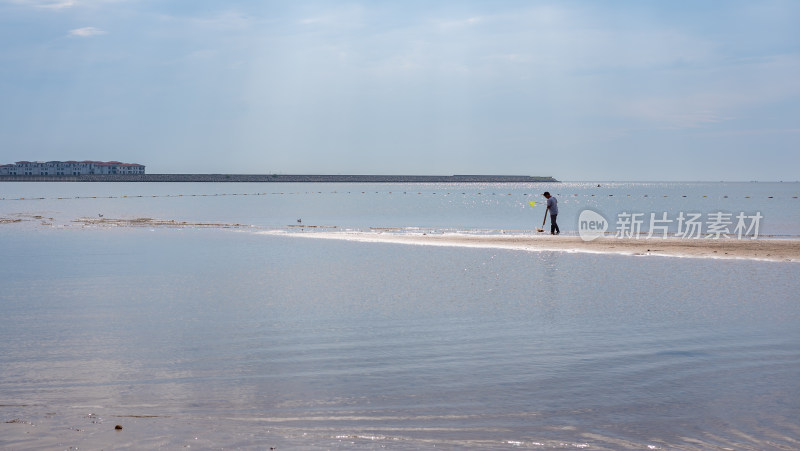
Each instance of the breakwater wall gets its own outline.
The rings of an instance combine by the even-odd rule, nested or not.
[[[333,183],[521,183],[544,182],[558,182],[553,177],[531,176],[497,175],[463,175],[441,176],[407,175],[299,175],[277,174],[113,174],[95,174],[91,175],[58,176],[54,175],[44,176],[4,175],[0,177],[0,181],[27,182],[252,182],[269,182],[282,183],[291,182],[314,183],[318,182]]]

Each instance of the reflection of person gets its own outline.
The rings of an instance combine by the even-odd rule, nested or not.
[[[549,192],[544,192],[543,195],[547,200],[547,210],[549,210],[551,221],[551,234],[556,235],[560,233],[560,230],[557,223],[558,208],[557,204],[557,200],[555,197],[551,196]]]

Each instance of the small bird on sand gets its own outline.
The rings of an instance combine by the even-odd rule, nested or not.
[[[301,223],[303,221],[301,219],[297,219],[297,223]]]

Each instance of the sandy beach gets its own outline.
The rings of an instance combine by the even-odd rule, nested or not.
[[[800,240],[790,239],[697,239],[660,238],[642,239],[602,237],[592,241],[585,241],[576,236],[526,235],[486,235],[448,234],[401,234],[362,232],[314,232],[312,233],[290,233],[291,236],[324,239],[336,239],[365,242],[376,242],[420,245],[455,246],[507,249],[529,251],[552,251],[615,254],[642,256],[659,256],[705,258],[762,260],[769,261],[800,262]]]
[[[359,231],[355,230],[340,231],[333,227],[298,225],[288,226],[290,230],[263,230],[255,233],[276,234],[295,237],[416,245],[490,248],[529,251],[546,251],[615,254],[623,255],[756,260],[788,262],[800,262],[800,240],[781,238],[738,239],[732,238],[708,239],[656,238],[619,238],[608,236],[586,241],[576,236],[554,236],[544,233],[525,232],[475,234],[431,229],[426,231],[397,233],[392,231],[378,230]],[[225,223],[182,221],[147,218],[124,219],[116,218],[90,218],[82,217],[70,222],[85,227],[157,227],[241,229],[258,230],[253,226],[237,223]],[[45,218],[41,216],[26,216],[22,218],[0,218],[1,223],[14,223],[41,220],[43,225],[54,226],[54,218]]]

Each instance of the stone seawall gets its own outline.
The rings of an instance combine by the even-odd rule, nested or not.
[[[543,182],[558,182],[552,177],[500,175],[463,175],[441,176],[399,175],[324,175],[244,174],[118,174],[116,175],[38,176],[6,175],[0,176],[0,181],[27,182],[283,182],[295,182],[312,183],[316,182],[339,183],[520,183]]]

